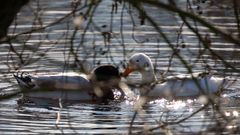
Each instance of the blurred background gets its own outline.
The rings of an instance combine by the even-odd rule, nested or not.
[[[75,133],[92,134],[121,134],[134,133],[149,134],[153,133],[172,134],[238,134],[240,130],[239,106],[240,100],[240,87],[239,83],[240,59],[240,0],[234,0],[107,0],[9,0],[0,4],[0,60],[0,132],[4,134],[71,134]],[[169,101],[162,99],[149,103],[143,109],[144,113],[139,113],[134,119],[135,109],[132,101],[114,102],[107,105],[97,104],[80,103],[63,107],[57,106],[35,106],[27,105],[19,106],[17,100],[21,97],[21,93],[13,76],[17,71],[23,71],[33,74],[52,74],[60,72],[72,71],[88,74],[96,65],[111,64],[117,66],[121,72],[126,68],[127,59],[133,54],[140,52],[149,55],[154,63],[155,70],[158,78],[184,73],[199,72],[208,72],[220,77],[228,77],[237,81],[223,92],[216,103],[205,106],[198,99],[178,100]],[[139,74],[133,74],[133,79],[139,79]]]

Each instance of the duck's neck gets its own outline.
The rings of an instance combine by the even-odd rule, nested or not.
[[[140,72],[142,76],[142,84],[151,83],[155,82],[157,80],[155,74],[153,67],[152,67],[147,70],[140,71]]]

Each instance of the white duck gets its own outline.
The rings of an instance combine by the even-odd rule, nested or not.
[[[127,77],[131,72],[136,71],[140,72],[142,76],[142,81],[141,83],[143,87],[140,90],[140,95],[145,96],[152,98],[177,98],[181,97],[182,98],[195,97],[199,96],[203,94],[214,94],[218,92],[226,83],[226,81],[224,78],[220,78],[214,77],[210,75],[200,74],[196,75],[196,74],[185,76],[177,77],[173,77],[169,78],[162,82],[157,82],[157,80],[155,76],[153,65],[150,58],[146,55],[142,53],[137,53],[130,57],[128,64],[128,66],[123,73],[122,76]]]
[[[67,74],[49,75],[35,77],[28,75],[23,77],[23,73],[20,75],[14,75],[21,89],[24,90],[24,98],[33,99],[33,98],[54,99],[58,99],[74,101],[78,100],[85,101],[105,101],[109,99],[112,100],[114,99],[114,95],[112,89],[117,89],[121,91],[119,84],[121,78],[119,72],[117,68],[111,65],[104,65],[96,68],[92,71],[90,75],[80,75],[75,73],[71,75]]]

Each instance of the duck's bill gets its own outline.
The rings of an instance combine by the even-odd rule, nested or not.
[[[134,71],[134,69],[130,67],[127,67],[123,73],[122,74],[123,77],[127,77],[130,73]]]

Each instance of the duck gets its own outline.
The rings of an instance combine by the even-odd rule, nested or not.
[[[135,71],[140,73],[142,78],[141,79],[140,85],[142,86],[139,90],[140,96],[146,96],[150,98],[150,99],[163,98],[169,98],[173,99],[178,98],[193,98],[198,97],[202,95],[210,95],[219,93],[222,89],[227,83],[227,81],[225,78],[217,77],[211,75],[206,73],[201,73],[185,74],[171,77],[167,77],[166,79],[161,80],[157,80],[154,70],[153,64],[150,58],[150,57],[143,53],[137,53],[135,54],[134,54],[129,58],[128,63],[126,68],[121,75],[126,78],[129,74]]]
[[[66,100],[71,101],[97,101],[104,102],[110,100],[114,100],[114,94],[112,90],[115,89],[120,90],[123,95],[123,93],[119,85],[121,79],[120,74],[118,68],[112,65],[101,65],[92,70],[89,75],[84,74],[70,73],[63,73],[51,75],[46,75],[34,76],[27,74],[26,76],[23,71],[21,74],[17,73],[13,75],[17,81],[18,84],[21,90],[23,90],[23,95],[24,99],[33,99],[37,98],[46,99],[60,99],[66,101]]]

